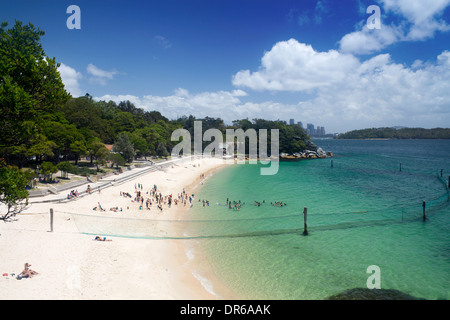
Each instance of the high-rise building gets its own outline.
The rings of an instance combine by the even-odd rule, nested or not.
[[[290,119],[289,124],[292,125],[296,122],[295,121],[294,119]]]
[[[302,128],[303,128],[303,125],[301,121],[300,120],[297,124]]]
[[[316,130],[315,135],[319,137],[323,136],[325,135],[324,131],[325,133],[324,127],[320,126],[317,126]]]
[[[308,123],[307,126],[307,134],[309,134],[311,136],[315,135],[315,129],[313,124]]]

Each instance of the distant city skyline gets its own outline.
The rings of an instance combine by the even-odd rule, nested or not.
[[[302,121],[295,121],[295,118],[290,118],[289,120],[289,124],[292,125],[296,124],[298,125],[306,131],[307,133],[308,134],[312,136],[322,137],[326,136],[326,130],[324,126],[319,126],[315,127],[315,125],[311,123],[307,123],[307,125],[308,126],[304,127]]]
[[[222,119],[227,123],[240,119],[295,119],[324,126],[328,132],[339,133],[363,128],[399,126],[428,128],[447,127],[450,122],[450,0],[417,0],[413,2],[402,0],[368,0],[348,1],[314,0],[303,1],[271,0],[249,1],[236,0],[220,1],[198,0],[137,1],[51,0],[3,0],[0,4],[0,20],[12,26],[16,20],[32,23],[46,33],[41,42],[46,54],[61,64],[59,70],[67,90],[75,97],[88,93],[96,100],[128,101],[145,110],[157,110],[170,120],[182,115],[200,118],[208,116]],[[380,18],[366,12],[371,4],[380,8]],[[66,10],[74,4],[80,9],[78,22],[71,10]],[[377,18],[376,24],[367,24]]]

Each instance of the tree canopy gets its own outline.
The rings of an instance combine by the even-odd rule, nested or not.
[[[21,164],[25,158],[30,157],[29,150],[37,144],[39,144],[38,153],[49,154],[48,147],[52,147],[42,135],[45,123],[52,120],[59,120],[62,108],[70,97],[65,88],[57,69],[59,65],[54,58],[50,58],[46,55],[40,42],[41,38],[45,33],[31,24],[25,25],[17,20],[13,28],[7,29],[8,23],[2,23],[0,27],[0,104],[1,108],[0,125],[2,129],[0,135],[0,155],[6,158],[8,162],[14,161]]]
[[[10,221],[28,205],[28,193],[25,188],[29,181],[26,174],[15,167],[6,166],[5,164],[0,162],[0,219],[6,222]]]

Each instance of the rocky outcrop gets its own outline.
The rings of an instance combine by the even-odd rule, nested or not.
[[[324,151],[321,147],[317,148],[317,147],[312,150],[307,149],[302,152],[298,152],[291,154],[285,153],[281,153],[280,155],[280,159],[283,160],[291,160],[310,159],[323,158],[332,157],[334,153]]]

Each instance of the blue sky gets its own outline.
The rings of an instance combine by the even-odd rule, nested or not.
[[[326,127],[327,132],[340,132],[369,127],[392,126],[448,127],[450,120],[450,0],[339,0],[270,1],[266,0],[177,0],[152,1],[92,0],[33,0],[3,0],[0,4],[0,20],[13,24],[15,20],[32,23],[47,33],[42,40],[46,54],[61,63],[60,71],[67,89],[74,96],[90,94],[99,100],[129,100],[146,110],[157,110],[169,118],[186,115],[222,117],[226,122],[241,118],[291,119]],[[75,4],[81,9],[81,29],[68,30],[66,23],[71,14],[66,13],[67,6]],[[380,7],[381,29],[368,30],[367,21],[372,15],[366,12],[370,4]]]

